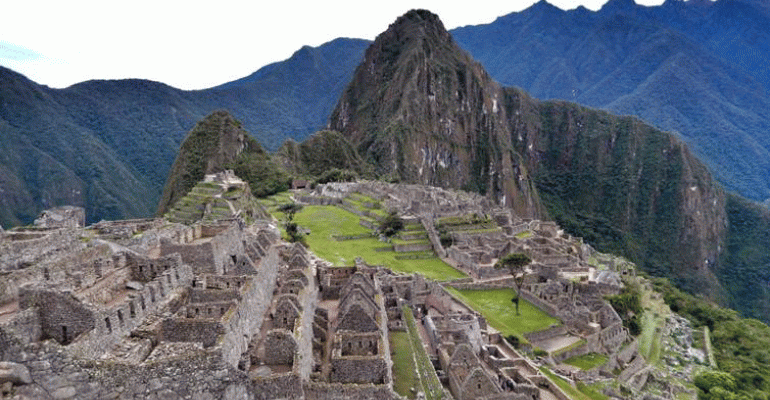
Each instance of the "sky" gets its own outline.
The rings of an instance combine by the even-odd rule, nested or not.
[[[213,87],[248,75],[265,65],[286,59],[304,45],[317,46],[339,37],[373,39],[400,15],[413,8],[424,8],[438,14],[447,29],[492,22],[500,16],[527,8],[537,0],[477,1],[415,0],[356,1],[346,0],[307,1],[288,0],[134,0],[130,1],[108,0],[5,0],[0,17],[0,65],[21,73],[37,83],[60,88],[91,79],[141,78],[162,82],[178,88],[191,90]],[[608,0],[547,0],[565,11],[582,5],[591,10],[598,10]],[[639,5],[659,5],[664,0],[635,0]]]

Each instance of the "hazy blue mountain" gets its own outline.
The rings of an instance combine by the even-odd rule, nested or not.
[[[635,115],[660,128],[678,133],[708,165],[715,175],[727,188],[755,200],[770,198],[770,33],[770,14],[767,3],[741,0],[693,0],[689,1],[669,0],[659,7],[638,6],[631,0],[612,0],[596,13],[580,8],[566,12],[542,1],[523,11],[501,17],[490,24],[464,27],[451,31],[457,42],[483,64],[493,77],[502,84],[521,87],[540,99],[564,99],[622,114]]]

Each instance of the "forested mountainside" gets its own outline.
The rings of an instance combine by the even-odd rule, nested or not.
[[[677,133],[709,167],[717,178],[727,189],[761,202],[770,196],[770,62],[770,15],[766,2],[737,0],[668,0],[660,6],[648,7],[635,4],[633,0],[610,0],[597,13],[581,8],[564,11],[542,1],[523,11],[504,16],[489,24],[459,28],[451,31],[457,42],[485,67],[494,78],[503,85],[521,87],[539,99],[563,99],[621,114],[634,115],[659,128]]]
[[[0,67],[0,139],[4,149],[0,155],[0,224],[5,227],[30,223],[44,208],[64,204],[85,206],[89,222],[124,218],[145,217],[154,213],[172,163],[182,141],[195,123],[215,110],[226,109],[239,117],[245,128],[270,150],[275,150],[288,138],[303,139],[313,132],[325,126],[329,113],[358,63],[368,42],[354,39],[338,39],[316,48],[304,47],[287,60],[267,66],[248,77],[211,89],[186,92],[160,83],[142,80],[88,81],[63,89],[54,89],[38,84],[10,70]]]

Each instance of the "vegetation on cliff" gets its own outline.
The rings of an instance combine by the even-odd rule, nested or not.
[[[284,174],[272,160],[269,154],[242,127],[241,123],[225,111],[217,111],[200,121],[190,132],[182,144],[166,183],[156,215],[164,215],[175,202],[186,195],[205,175],[231,169],[249,184],[254,195],[260,197],[288,189],[288,176]]]
[[[728,381],[734,381],[736,385],[728,385],[725,389],[756,399],[767,399],[770,391],[770,327],[757,320],[741,318],[736,311],[723,308],[705,300],[685,293],[677,289],[665,279],[656,279],[654,288],[664,294],[665,301],[673,311],[688,318],[697,327],[707,327],[711,333],[712,346],[719,370],[728,374]],[[709,378],[700,378],[701,385],[696,377],[696,385],[705,387]]]

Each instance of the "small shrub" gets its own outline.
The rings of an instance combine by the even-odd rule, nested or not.
[[[392,210],[388,215],[382,222],[379,227],[379,232],[388,237],[391,237],[395,235],[399,232],[404,229],[404,224],[402,219],[400,218],[395,210]]]

